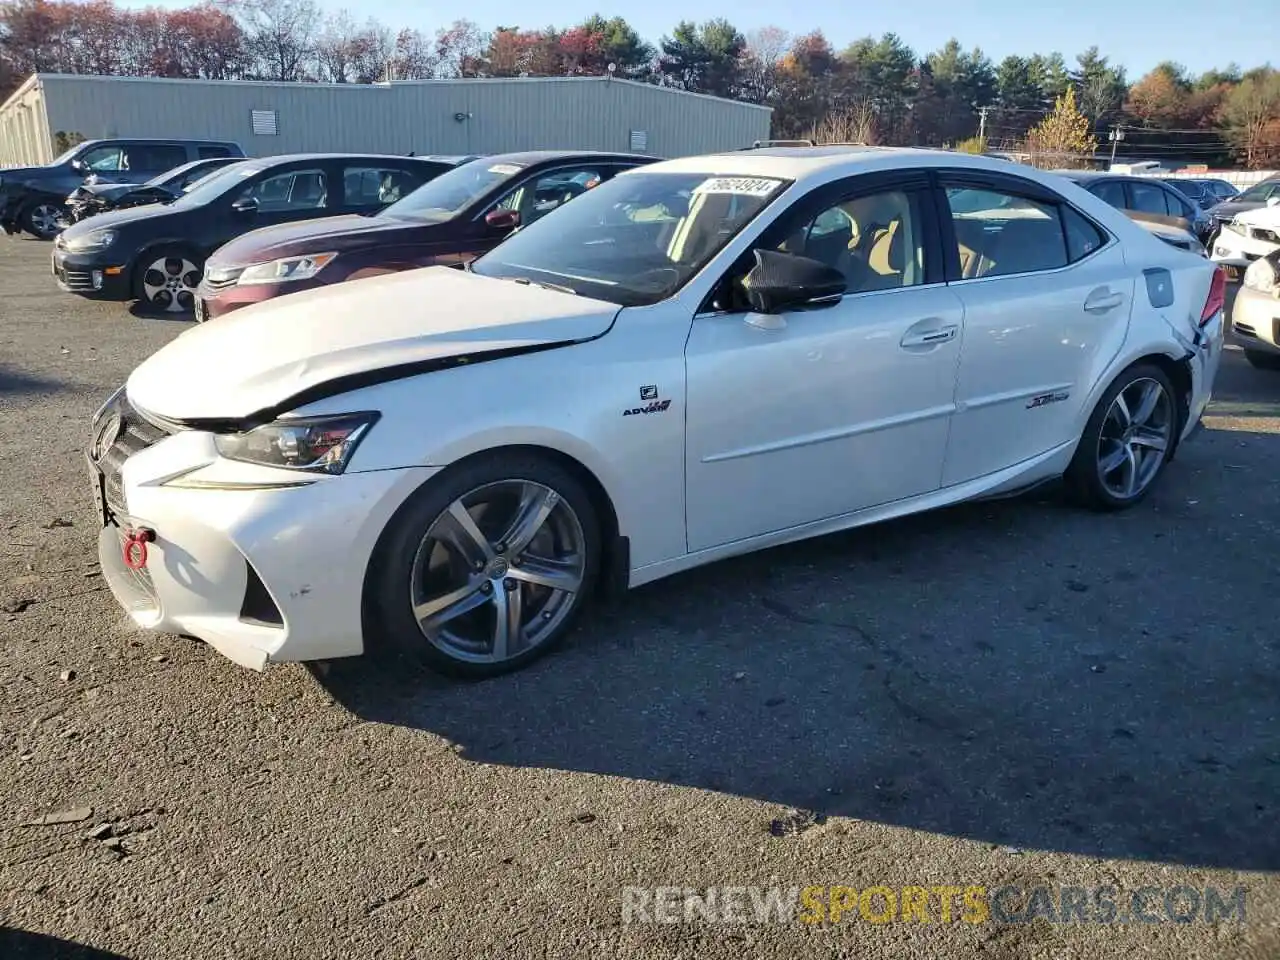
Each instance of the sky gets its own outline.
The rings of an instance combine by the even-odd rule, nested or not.
[[[566,27],[594,13],[624,16],[642,36],[654,43],[682,18],[699,22],[724,15],[743,33],[771,24],[800,35],[819,27],[837,50],[859,37],[894,32],[921,54],[937,49],[954,35],[966,50],[977,45],[996,62],[1008,54],[1062,52],[1071,65],[1077,53],[1096,43],[1103,54],[1127,67],[1131,81],[1161,61],[1172,60],[1196,73],[1234,61],[1246,69],[1270,62],[1280,67],[1280,22],[1277,18],[1277,0],[1236,0],[1219,12],[1191,0],[1165,0],[1157,5],[1109,0],[1075,0],[1058,8],[1031,0],[894,0],[866,3],[786,4],[771,0],[738,0],[732,5],[711,0],[643,0],[610,8],[592,0],[563,0],[535,7],[521,0],[470,0],[464,5],[426,5],[417,0],[378,0],[377,5],[357,0],[318,0],[326,11],[346,7],[357,21],[372,14],[390,27],[411,26],[430,33],[463,14],[484,29],[503,26],[531,29],[553,24]],[[157,6],[156,0],[123,0],[124,7]],[[158,6],[172,8],[188,5],[181,0],[158,0]]]

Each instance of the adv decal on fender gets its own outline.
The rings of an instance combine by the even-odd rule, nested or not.
[[[623,416],[628,416],[642,414],[649,414],[665,412],[671,404],[671,399],[656,401],[645,406],[624,410]]]

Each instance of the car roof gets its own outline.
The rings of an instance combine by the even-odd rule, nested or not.
[[[651,163],[659,159],[651,156],[619,152],[579,150],[537,150],[484,155],[477,158],[486,162],[514,164],[523,167],[528,167],[549,162],[573,160],[628,161]]]
[[[96,138],[82,141],[78,146],[91,146],[104,143],[117,143],[121,142],[166,144],[181,144],[223,146],[240,147],[237,142],[229,140],[215,140],[179,137],[108,137],[104,138]]]
[[[940,167],[965,168],[1007,174],[1013,171],[1029,180],[1043,182],[1044,172],[1030,167],[1016,166],[1003,159],[936,149],[846,145],[823,145],[817,146],[752,148],[730,152],[680,158],[661,162],[651,169],[674,172],[712,172],[723,175],[780,177],[791,180],[827,180],[838,176],[885,170]]]

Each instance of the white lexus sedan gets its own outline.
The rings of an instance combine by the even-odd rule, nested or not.
[[[1172,248],[1107,204],[1060,177],[986,158],[919,149],[769,148],[663,162],[620,175],[523,230],[465,270],[435,267],[283,297],[191,329],[143,363],[95,416],[89,470],[101,516],[100,559],[113,593],[140,626],[200,637],[241,665],[331,658],[390,648],[453,675],[485,676],[524,665],[556,644],[594,594],[637,586],[720,558],[971,499],[1013,493],[1061,476],[1084,503],[1109,510],[1142,500],[1202,417],[1222,352],[1224,278],[1206,259]]]

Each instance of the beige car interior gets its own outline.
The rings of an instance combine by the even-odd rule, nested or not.
[[[799,254],[827,264],[841,271],[846,277],[848,294],[896,288],[921,283],[923,279],[923,247],[916,236],[910,197],[902,192],[888,192],[845,201],[826,211],[787,238],[779,247],[781,251]]]

